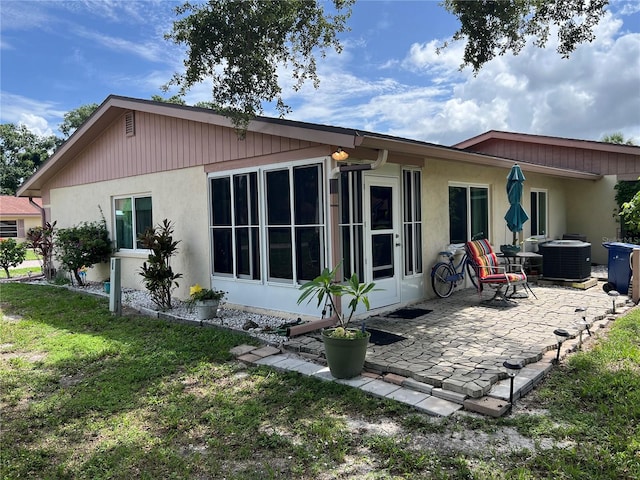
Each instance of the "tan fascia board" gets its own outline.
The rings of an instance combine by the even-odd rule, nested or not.
[[[427,145],[408,142],[402,142],[376,137],[363,137],[362,146],[388,150],[438,159],[469,163],[474,165],[489,166],[510,169],[514,163],[518,163],[524,171],[558,177],[591,180],[599,180],[603,175],[591,173],[533,164],[525,162],[515,162],[514,160],[469,152],[452,148]]]

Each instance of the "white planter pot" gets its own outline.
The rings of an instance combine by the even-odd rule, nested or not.
[[[201,301],[197,301],[195,305],[196,313],[198,320],[204,320],[218,317],[217,316],[217,311],[219,306],[220,300],[203,300]]]

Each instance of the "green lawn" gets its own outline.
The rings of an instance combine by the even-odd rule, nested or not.
[[[567,365],[557,368],[542,386],[522,400],[538,413],[516,414],[497,420],[466,413],[441,420],[425,416],[397,403],[368,397],[358,390],[290,373],[278,373],[266,368],[245,368],[229,356],[231,346],[252,341],[248,337],[230,332],[177,325],[138,316],[112,317],[106,300],[53,287],[13,284],[0,285],[2,316],[0,323],[0,410],[2,417],[0,449],[2,478],[101,479],[159,478],[264,479],[541,479],[631,479],[640,477],[640,314],[635,311],[615,323],[607,338],[587,353],[573,355]],[[514,437],[532,447],[517,447]],[[466,440],[467,448],[459,446],[459,439]]]
[[[11,277],[12,278],[28,275],[28,272],[31,271],[33,275],[38,275],[42,273],[42,269],[38,266],[37,267],[17,268],[11,268],[9,269]],[[39,257],[35,253],[33,249],[27,249],[27,255],[25,260],[39,260]],[[0,278],[8,278],[4,270],[0,268]]]

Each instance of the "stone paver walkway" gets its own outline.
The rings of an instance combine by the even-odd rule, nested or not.
[[[392,398],[409,396],[406,402],[419,407],[432,397],[484,413],[493,414],[504,408],[504,400],[509,400],[509,384],[503,362],[507,360],[519,360],[526,366],[514,380],[515,399],[531,390],[551,368],[556,355],[557,342],[553,331],[558,328],[568,330],[573,338],[563,344],[562,355],[578,347],[580,327],[576,324],[576,307],[587,307],[587,317],[593,331],[613,319],[613,299],[606,294],[599,284],[586,290],[548,286],[531,286],[538,299],[531,297],[517,300],[517,305],[507,308],[491,307],[481,304],[482,299],[474,289],[457,290],[450,298],[429,300],[413,306],[433,311],[416,319],[399,319],[377,314],[364,320],[367,328],[373,328],[402,336],[406,339],[386,346],[369,345],[365,365],[367,380],[359,388]],[[322,378],[329,374],[327,368],[317,364],[323,362],[323,346],[318,332],[292,338],[284,344],[285,350],[299,355],[287,358],[286,362],[301,361],[300,368]],[[617,297],[616,302],[616,315],[622,314],[631,306],[626,297]],[[261,359],[257,362],[286,368],[285,359],[277,357],[270,360]],[[411,394],[397,392],[400,387],[428,395],[424,398]],[[387,382],[384,389],[373,380]],[[398,387],[386,393],[390,383]],[[358,378],[343,383],[364,381]],[[449,411],[452,405],[447,405],[444,410]],[[583,339],[587,339],[587,333],[583,331]],[[436,410],[429,413],[444,414]],[[490,402],[491,398],[503,401]]]

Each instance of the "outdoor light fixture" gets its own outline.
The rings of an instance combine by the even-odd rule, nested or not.
[[[350,155],[345,151],[341,149],[343,148],[338,147],[336,151],[331,154],[331,158],[336,161],[344,161],[348,159]]]
[[[559,359],[561,348],[562,343],[570,337],[570,333],[567,331],[563,329],[556,329],[553,333],[555,334],[558,344],[557,354],[556,356],[555,363],[557,364],[559,363]]]
[[[616,301],[617,297],[619,297],[620,293],[615,290],[610,290],[608,293],[608,294],[612,299],[612,314],[616,314]]]
[[[513,404],[513,396],[514,380],[517,375],[522,367],[522,362],[518,361],[507,360],[503,362],[503,365],[506,369],[507,374],[510,378],[510,392],[509,401],[512,406]]]
[[[576,323],[579,328],[579,348],[583,347],[582,346],[582,334],[584,329],[586,329],[589,336],[591,336],[590,327],[589,323],[586,318],[587,307],[579,307],[575,309],[575,314],[577,318]]]

